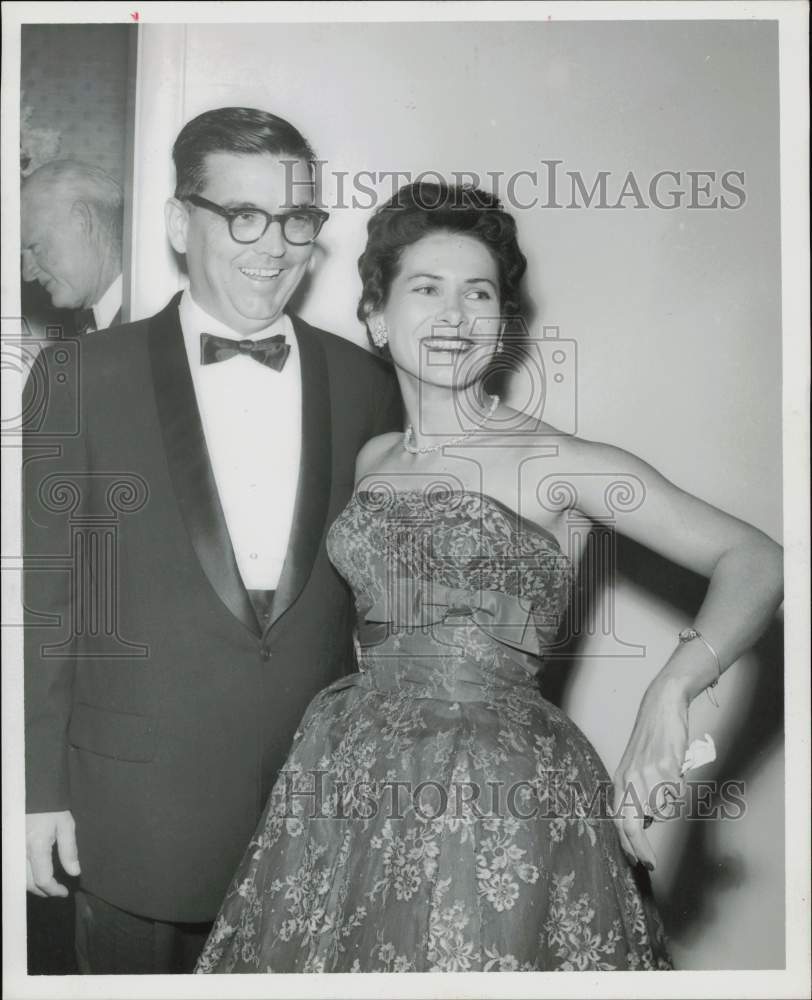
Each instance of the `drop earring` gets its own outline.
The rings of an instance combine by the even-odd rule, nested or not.
[[[388,330],[384,319],[380,316],[377,316],[368,321],[369,330],[372,341],[376,348],[382,349],[388,342]]]

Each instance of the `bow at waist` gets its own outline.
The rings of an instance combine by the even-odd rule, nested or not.
[[[366,609],[361,608],[361,622],[358,629],[358,641],[362,647],[375,646],[387,640],[393,632],[421,630],[428,631],[434,626],[458,626],[463,623],[452,619],[466,618],[494,640],[518,652],[538,657],[542,651],[537,630],[549,631],[551,641],[558,629],[558,615],[550,615],[548,622],[538,620],[538,613],[534,616],[532,606],[516,597],[498,591],[462,589],[433,584],[426,588],[415,587],[413,581],[396,577],[389,594]]]

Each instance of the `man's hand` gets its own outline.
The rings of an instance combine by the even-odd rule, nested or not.
[[[26,815],[27,883],[27,890],[37,896],[44,897],[54,896],[65,897],[69,894],[68,888],[55,880],[53,864],[53,847],[56,842],[60,862],[68,875],[78,876],[80,872],[74,820],[70,811],[35,813]]]

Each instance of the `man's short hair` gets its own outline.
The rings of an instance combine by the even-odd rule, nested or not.
[[[123,226],[123,193],[119,184],[102,169],[94,165],[71,159],[48,161],[23,180],[22,194],[31,196],[41,192],[44,197],[72,203],[79,201],[86,203],[92,208],[109,243],[120,252]]]
[[[206,158],[208,154],[218,152],[241,154],[258,154],[267,153],[277,157],[286,156],[293,160],[315,161],[315,154],[309,143],[295,127],[283,119],[270,113],[253,108],[231,107],[204,112],[186,124],[179,134],[173,148],[173,158],[176,170],[175,198],[181,199],[200,192],[205,185]]]

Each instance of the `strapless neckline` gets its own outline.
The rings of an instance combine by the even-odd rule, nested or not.
[[[471,497],[485,504],[489,504],[503,514],[511,518],[518,524],[524,525],[529,530],[544,537],[554,545],[559,555],[571,563],[569,556],[565,553],[557,538],[549,531],[530,519],[514,510],[508,505],[489,494],[475,490],[460,489],[438,491],[437,495],[442,498],[459,497]],[[425,496],[426,490],[415,488],[387,492],[386,499],[393,503],[401,497]],[[357,502],[359,497],[368,496],[374,496],[375,492],[371,490],[359,490],[354,492],[350,502]],[[437,500],[438,507],[441,501]]]

